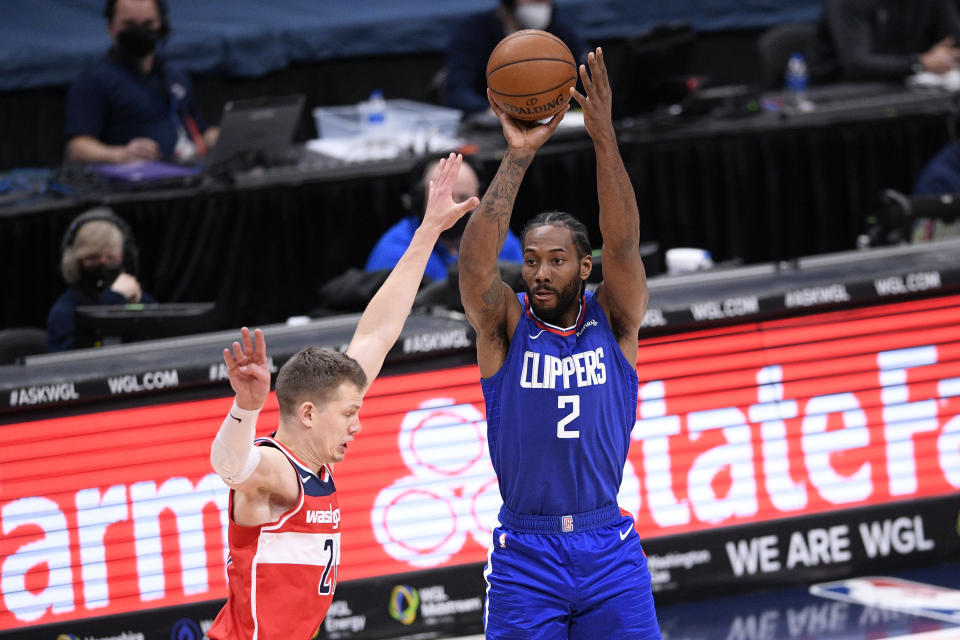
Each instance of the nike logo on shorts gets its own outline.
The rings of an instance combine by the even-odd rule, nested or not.
[[[629,527],[623,531],[620,531],[619,533],[621,541],[625,540],[626,538],[629,534],[631,530],[631,527]]]

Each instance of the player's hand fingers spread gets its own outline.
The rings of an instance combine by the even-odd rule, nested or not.
[[[441,160],[439,172],[438,187],[441,192],[447,192],[452,190],[452,185],[456,178],[460,164],[461,156],[451,153],[448,157]]]
[[[480,201],[476,196],[472,196],[465,201],[456,205],[458,214],[457,217],[458,219],[464,215],[469,211],[475,208],[479,205]]]
[[[602,90],[606,91],[609,90],[609,79],[603,55],[602,49],[598,47],[596,53],[596,57],[597,63],[596,67],[592,69],[593,73],[593,81],[596,86]]]
[[[245,363],[245,355],[239,342],[235,341],[232,345],[234,361],[239,365]]]
[[[457,154],[451,153],[449,162],[449,166],[447,182],[452,187],[458,177],[462,164],[463,158],[462,154]]]
[[[588,73],[585,65],[580,65],[579,70],[581,81],[584,87],[587,96],[592,95],[594,87],[593,86],[593,81]],[[593,54],[590,53],[587,60],[592,59]]]
[[[449,157],[443,158],[439,161],[437,172],[437,176],[434,181],[436,189],[442,189],[448,179],[450,164],[450,160]]]
[[[262,330],[258,328],[254,330],[255,346],[255,351],[254,356],[256,362],[263,364],[267,363],[265,339]]]
[[[587,98],[583,95],[578,92],[575,87],[571,87],[570,92],[572,97],[581,107],[586,108],[587,106]]]
[[[241,334],[243,349],[243,354],[246,356],[252,355],[254,350],[252,337],[250,331],[248,327],[241,327]]]

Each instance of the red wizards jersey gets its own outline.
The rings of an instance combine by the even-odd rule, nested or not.
[[[227,561],[229,589],[228,600],[207,634],[213,640],[307,640],[313,636],[327,612],[335,589],[340,558],[340,512],[333,480],[327,465],[315,474],[273,438],[266,437],[255,440],[257,446],[271,446],[282,452],[293,466],[302,484],[298,503],[276,521],[256,526],[241,526],[233,520],[234,490],[230,491],[228,536],[230,554]]]

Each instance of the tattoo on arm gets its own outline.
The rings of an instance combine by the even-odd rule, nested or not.
[[[533,155],[518,157],[508,152],[498,172],[473,215],[484,220],[484,233],[492,233],[494,226],[497,234],[497,251],[491,256],[485,253],[477,256],[478,260],[476,264],[489,264],[491,283],[481,295],[482,307],[479,311],[484,313],[493,312],[503,307],[505,298],[504,284],[496,262],[496,255],[504,245],[508,233],[510,220],[516,195],[526,170],[532,160]],[[466,251],[461,246],[461,260],[465,259]],[[486,262],[492,258],[491,263]]]
[[[495,307],[502,302],[504,295],[503,284],[499,272],[497,272],[490,286],[482,295],[482,299],[487,308]]]
[[[516,195],[526,170],[533,158],[509,156],[508,161],[501,168],[487,192],[478,213],[497,225],[498,233],[498,246],[502,247],[505,241]]]

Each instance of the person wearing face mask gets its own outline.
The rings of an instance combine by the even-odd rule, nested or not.
[[[77,216],[68,227],[62,243],[61,272],[69,287],[54,303],[49,313],[47,323],[47,349],[52,352],[72,349],[74,342],[74,316],[76,308],[83,305],[110,305],[130,303],[156,303],[154,297],[143,291],[136,277],[137,250],[128,225],[107,207],[97,207]]]
[[[216,141],[218,129],[207,125],[195,104],[190,79],[184,71],[167,62],[156,50],[170,32],[165,0],[106,0],[104,12],[112,45],[104,59],[82,73],[72,85],[67,95],[66,156],[68,161],[79,163],[121,163],[148,160],[190,160],[205,153]]]
[[[490,108],[486,95],[486,63],[492,51],[504,36],[521,29],[537,29],[547,31],[560,38],[570,49],[578,64],[585,61],[589,49],[572,23],[566,20],[552,0],[500,0],[499,6],[493,10],[471,15],[458,26],[453,33],[447,51],[444,102],[448,106],[462,110],[467,114],[488,112]]]

